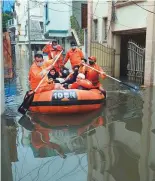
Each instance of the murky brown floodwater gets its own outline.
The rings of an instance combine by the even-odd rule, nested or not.
[[[107,90],[107,99],[106,103],[101,110],[89,114],[79,115],[72,115],[65,117],[44,116],[40,114],[32,114],[28,117],[22,117],[17,111],[18,106],[20,105],[24,95],[28,88],[27,78],[28,68],[27,62],[23,60],[16,64],[17,73],[16,78],[12,81],[6,81],[5,87],[6,89],[6,111],[4,119],[2,121],[2,180],[7,181],[85,181],[151,181],[155,180],[155,88],[150,88],[139,92],[135,92],[110,80],[104,81],[104,86]]]

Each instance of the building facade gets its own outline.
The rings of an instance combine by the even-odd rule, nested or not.
[[[29,51],[29,47],[28,45],[30,39],[31,49],[34,54],[35,53],[40,50],[42,50],[43,46],[49,41],[44,38],[43,16],[43,9],[44,5],[42,2],[38,1],[26,1],[16,0],[14,6],[14,18],[8,22],[8,28],[13,34],[14,42],[16,42],[16,48],[17,54],[28,55]],[[27,25],[29,24],[30,26]],[[30,33],[30,37],[29,35]]]
[[[82,48],[83,46],[83,38],[84,36],[81,27],[81,5],[86,2],[80,1],[59,1],[53,0],[55,1],[47,1],[45,2],[44,11],[44,26],[45,32],[44,34],[47,39],[57,39],[59,44],[60,44],[64,47],[65,53],[70,47],[70,42],[74,40],[75,41],[77,42],[78,46]]]
[[[93,1],[93,2],[88,0],[88,24],[88,39],[89,45],[92,40],[100,43],[100,47],[105,46],[114,49],[115,53],[115,59],[110,63],[113,64],[113,75],[116,77],[122,77],[126,80],[137,82],[140,84],[151,85],[155,85],[154,71],[154,56],[153,51],[151,51],[154,44],[154,20],[154,1],[110,1],[106,2],[104,1],[100,3]],[[101,64],[103,68],[107,66],[106,59]],[[99,53],[102,54],[101,59],[107,52],[103,51]],[[88,51],[93,52],[95,51],[90,51],[91,48],[88,44]],[[108,55],[106,56],[107,61],[109,61]],[[148,71],[148,67],[149,69],[149,74]]]

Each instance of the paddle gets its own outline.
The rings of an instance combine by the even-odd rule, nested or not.
[[[30,106],[33,100],[35,92],[36,92],[46,77],[50,71],[51,70],[47,71],[47,72],[39,83],[35,90],[34,90],[32,94],[29,95],[28,93],[31,91],[27,91],[27,92],[21,105],[18,109],[18,113],[19,112],[24,115],[25,115],[28,110],[28,109]],[[53,67],[55,63],[56,63],[63,51],[63,50],[57,55],[55,55],[57,56],[53,58],[55,59],[54,62],[52,63]]]
[[[99,73],[104,74],[108,77],[126,86],[135,90],[139,90],[139,88],[135,86],[132,86],[117,79],[109,75],[108,75],[104,72],[102,72],[84,63],[81,63],[87,67],[92,68],[90,69],[94,70]]]

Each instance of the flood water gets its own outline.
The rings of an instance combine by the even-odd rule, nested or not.
[[[14,80],[6,80],[5,84],[6,104],[6,108],[5,115],[2,121],[2,180],[7,181],[82,181],[151,181],[155,180],[155,88],[149,88],[138,91],[134,91],[118,84],[117,82],[107,79],[102,83],[107,91],[107,98],[106,103],[100,110],[93,112],[81,115],[56,116],[36,114],[29,114],[29,117],[21,116],[17,111],[18,107],[21,103],[26,91],[28,90],[28,84],[27,80],[28,68],[27,62],[23,60],[16,63],[16,75]]]

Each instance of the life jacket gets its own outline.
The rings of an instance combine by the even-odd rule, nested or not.
[[[48,53],[48,57],[49,59],[53,59],[56,55],[60,54],[60,53],[62,50],[63,49],[61,45],[57,45],[57,47],[55,50],[51,45],[47,45],[43,48],[43,52]],[[54,66],[58,72],[59,70],[60,72],[60,68],[63,64],[63,55],[61,54],[59,58],[55,64]]]
[[[71,89],[84,89],[88,90],[92,88],[92,84],[89,80],[83,79],[85,80],[79,80],[78,82],[74,82],[71,86]]]
[[[42,79],[41,75],[40,77],[40,72],[45,68],[49,66],[49,64],[50,60],[49,62],[45,62],[42,67],[38,67],[35,62],[32,65],[29,72],[29,81],[31,89],[33,90],[37,87],[39,83]],[[48,76],[47,79],[46,77],[40,86],[37,91],[37,93],[46,91],[53,90],[54,88],[54,84],[48,84]]]
[[[92,82],[93,85],[97,85],[99,83],[99,79],[100,73],[97,72],[97,71],[90,69],[92,68],[87,68],[86,73],[86,79],[87,79]],[[90,66],[98,70],[100,70],[100,68],[97,64],[93,64],[95,65]]]

